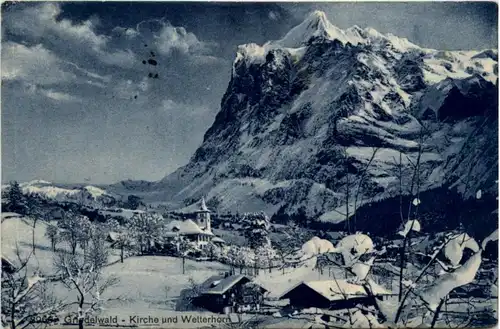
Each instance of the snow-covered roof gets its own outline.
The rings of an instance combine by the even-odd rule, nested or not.
[[[225,241],[221,238],[217,237],[213,237],[215,238],[212,238],[211,242],[218,243],[225,243]]]
[[[280,299],[285,299],[289,293],[298,287],[304,285],[315,291],[330,301],[346,299],[362,296],[367,296],[367,293],[365,289],[362,285],[352,283],[342,279],[336,280],[306,281],[300,282],[281,295]],[[373,282],[370,282],[370,286],[374,295],[388,295],[392,294],[390,291],[379,285]]]
[[[252,281],[251,278],[244,275],[233,275],[220,279],[216,278],[208,283],[209,288],[203,291],[203,294],[222,294],[224,293],[236,284],[242,280],[246,280],[248,282]]]
[[[166,225],[166,230],[169,232],[174,232],[178,234],[200,234],[213,235],[213,233],[209,231],[205,231],[198,226],[195,222],[189,219],[181,221],[182,220],[175,220],[171,222]]]
[[[1,214],[1,218],[3,219],[14,218],[18,218],[23,216],[17,213],[11,212],[2,212]]]

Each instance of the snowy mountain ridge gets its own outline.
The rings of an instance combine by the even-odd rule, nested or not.
[[[332,41],[337,40],[345,44],[350,43],[351,45],[366,44],[370,44],[382,46],[385,44],[391,44],[391,46],[400,51],[404,51],[413,48],[420,48],[404,38],[400,38],[390,34],[385,35],[372,28],[367,28],[363,29],[356,25],[350,28],[343,30],[333,25],[327,18],[324,12],[318,10],[313,12],[300,24],[290,30],[282,39],[274,41],[270,41],[261,46],[254,43],[246,44],[239,46],[235,62],[243,58],[252,62],[264,61],[264,57],[270,50],[279,48],[284,49],[299,56],[303,54],[308,43],[315,39],[328,40]]]
[[[204,195],[219,212],[265,211],[270,215],[278,213],[297,213],[300,209],[310,218],[337,223],[345,219],[340,210],[349,205],[350,212],[364,204],[377,200],[395,197],[399,192],[399,172],[403,174],[402,183],[409,195],[414,163],[419,162],[419,188],[424,191],[443,186],[453,185],[467,197],[479,189],[492,191],[496,175],[497,159],[496,143],[497,119],[496,115],[498,70],[497,51],[442,51],[421,48],[404,39],[378,33],[372,29],[351,28],[343,31],[332,25],[321,12],[314,12],[281,39],[263,45],[249,44],[239,47],[228,88],[221,102],[221,109],[189,163],[158,182],[147,186],[141,183],[136,190],[133,183],[117,184],[114,188],[118,191],[137,194],[149,201],[170,203],[172,207],[182,207]]]
[[[48,200],[59,202],[70,202],[88,206],[97,207],[112,203],[116,200],[116,196],[109,193],[103,189],[90,185],[79,187],[63,187],[48,181],[42,180],[32,180],[34,181],[25,182],[18,184],[24,194],[34,194]],[[8,185],[2,187],[2,189],[9,189]]]
[[[309,44],[315,41],[331,41],[338,40],[344,45],[349,44],[354,46],[359,45],[368,45],[376,49],[383,49],[394,56],[402,53],[415,51],[425,55],[424,60],[426,67],[424,71],[427,80],[435,82],[448,77],[462,78],[470,75],[478,67],[477,73],[490,72],[495,71],[494,66],[497,61],[498,50],[464,51],[443,51],[420,47],[412,43],[406,38],[399,37],[390,33],[384,34],[369,27],[363,29],[356,25],[347,29],[343,30],[333,25],[327,18],[324,12],[318,10],[313,12],[300,24],[289,31],[282,39],[268,42],[261,46],[254,43],[239,45],[234,64],[244,59],[248,64],[265,62],[265,57],[272,49],[282,49],[287,51],[297,60],[303,56]],[[485,76],[487,80],[494,82],[499,73]]]

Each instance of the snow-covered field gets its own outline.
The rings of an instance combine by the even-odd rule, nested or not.
[[[202,326],[210,327],[210,324],[197,322],[192,318],[200,319],[219,318],[229,322],[227,315],[215,314],[208,312],[175,312],[177,300],[182,290],[190,287],[190,280],[200,283],[212,276],[228,271],[228,266],[215,262],[197,262],[186,258],[185,269],[185,274],[182,274],[182,260],[178,258],[162,256],[141,256],[126,258],[124,263],[120,263],[117,251],[113,251],[109,261],[112,264],[104,268],[104,276],[116,276],[120,281],[109,289],[101,296],[106,299],[120,299],[108,302],[99,314],[99,318],[116,317],[122,325],[138,325],[139,318],[158,318],[161,326],[169,328],[198,328]],[[20,250],[21,255],[25,257],[30,254],[32,246],[33,220],[10,213],[2,213],[2,219],[1,250],[2,256],[16,262],[16,247]],[[31,272],[37,270],[43,275],[50,275],[54,273],[53,260],[54,256],[50,242],[45,236],[45,231],[48,224],[42,221],[38,221],[34,229],[35,245],[35,252],[30,259],[28,266]],[[318,272],[314,272],[311,268],[305,267],[292,274],[287,273],[285,277],[276,270],[271,274],[265,273],[260,279],[270,282],[280,282],[284,289],[298,280],[318,279]],[[61,299],[71,301],[76,297],[60,285],[56,285],[53,292]],[[252,315],[244,315],[242,319],[249,319]],[[281,320],[272,320],[273,325]]]
[[[13,213],[2,213],[1,236],[1,253],[3,257],[6,257],[10,260],[16,262],[17,258],[16,249],[19,249],[22,258],[28,257],[32,248],[33,220],[21,217]],[[28,268],[34,269],[38,268],[43,273],[53,273],[53,253],[50,242],[44,235],[47,227],[47,223],[38,220],[34,229],[35,235],[35,252],[28,264]]]
[[[183,290],[191,287],[193,282],[199,284],[214,275],[221,274],[229,270],[228,266],[217,262],[197,262],[186,258],[184,275],[182,268],[182,259],[164,256],[135,256],[126,258],[123,263],[119,262],[118,250],[112,250],[108,265],[103,269],[103,277],[115,276],[119,281],[108,289],[100,296],[104,299],[112,299],[103,305],[103,309],[96,315],[101,319],[107,318],[116,319],[118,325],[159,326],[170,328],[182,328],[221,327],[223,322],[232,320],[228,315],[216,314],[201,310],[186,312],[177,311],[179,304],[183,302],[180,297]],[[373,250],[373,241],[365,234],[353,234],[342,239],[334,246],[331,242],[316,237],[305,243],[298,255],[303,260],[294,267],[285,268],[285,271],[274,269],[270,272],[263,268],[254,280],[270,292],[267,297],[272,300],[277,298],[290,288],[303,281],[309,281],[343,279],[345,272],[340,268],[323,268],[322,272],[315,268],[318,254],[329,252],[339,253],[348,258],[346,252],[355,248],[359,254]],[[39,220],[34,227],[32,220],[13,213],[2,213],[2,229],[1,254],[16,263],[16,249],[23,256],[27,256],[32,249],[32,240],[34,235],[34,252],[28,265],[30,272],[38,270],[41,276],[54,274],[53,260],[54,256],[50,241],[44,236],[48,223]],[[314,321],[306,319],[276,318],[272,316],[258,315],[263,318],[263,328],[309,328]],[[59,283],[54,285],[54,293],[60,299],[67,301],[76,301],[75,291],[69,291]],[[480,313],[496,308],[496,301],[483,300],[475,303],[475,310]],[[461,312],[462,301],[451,299],[446,312]],[[254,317],[250,314],[244,314],[238,319],[234,314],[232,321],[242,321]],[[361,280],[367,274],[354,266],[352,269]],[[69,310],[63,310],[60,315],[66,316]],[[64,246],[58,246],[58,250],[64,250]]]
[[[104,274],[117,276],[120,282],[108,291],[109,295],[115,297],[121,296],[128,300],[121,308],[136,312],[141,309],[150,311],[156,308],[160,311],[173,310],[173,304],[172,300],[179,296],[181,290],[189,287],[189,279],[191,278],[198,283],[202,282],[211,276],[227,271],[227,266],[216,262],[197,262],[187,259],[185,266],[186,273],[182,275],[182,260],[174,257],[151,256],[133,257],[125,259],[124,263],[117,262],[119,259],[118,252],[113,250],[109,260],[111,264],[105,268]],[[32,246],[33,221],[27,218],[19,217],[11,213],[2,213],[1,254],[10,260],[16,262],[16,248],[18,248],[23,258],[29,256]],[[29,267],[33,270],[38,269],[42,274],[49,275],[54,273],[53,261],[54,257],[50,242],[44,235],[48,224],[42,221],[37,221],[35,228],[35,253],[30,257]],[[168,295],[164,294],[166,286],[170,287]]]

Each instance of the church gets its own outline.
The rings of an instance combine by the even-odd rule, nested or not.
[[[201,250],[210,242],[217,244],[223,244],[224,240],[215,236],[212,231],[211,224],[211,212],[206,205],[204,197],[199,202],[177,211],[187,215],[194,218],[193,219],[175,220],[169,223],[166,228],[168,237],[183,237],[189,241],[194,242]]]

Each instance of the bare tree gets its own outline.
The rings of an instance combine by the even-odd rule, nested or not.
[[[72,211],[64,212],[63,218],[58,222],[58,226],[60,230],[60,234],[61,240],[69,244],[72,254],[75,255],[77,247],[80,244],[85,250],[85,245],[89,238],[89,231],[91,223],[87,217],[82,215],[76,214]]]
[[[403,296],[403,291],[404,287],[403,283],[404,277],[404,271],[406,264],[406,260],[411,244],[411,238],[412,232],[416,229],[414,225],[419,224],[417,220],[412,220],[412,215],[416,217],[418,214],[418,208],[420,204],[421,174],[421,160],[424,147],[424,140],[429,137],[429,131],[427,127],[422,124],[419,134],[418,147],[415,161],[412,161],[409,156],[405,156],[412,170],[411,178],[409,181],[410,186],[409,187],[408,193],[411,198],[408,204],[408,209],[405,221],[403,210],[403,183],[404,179],[403,170],[402,152],[399,153],[399,160],[396,164],[398,169],[399,189],[399,212],[404,234],[400,250],[400,256],[399,265],[400,269],[399,276],[399,288],[398,299],[401,303]],[[416,208],[412,213],[412,207]]]
[[[77,314],[79,328],[83,329],[84,320],[87,315],[100,310],[103,304],[104,304],[114,299],[104,299],[102,295],[108,288],[118,283],[117,277],[113,276],[104,276],[102,272],[103,268],[107,264],[108,253],[102,237],[95,235],[85,244],[86,249],[83,255],[78,253],[72,254],[61,252],[55,257],[54,264],[64,286],[69,290],[76,292],[76,302],[72,303],[77,305],[78,309]],[[118,297],[113,300],[119,300]]]
[[[35,237],[36,225],[39,219],[45,219],[45,212],[44,212],[39,199],[36,195],[29,195],[26,199],[26,214],[28,218],[32,220],[32,244],[33,248],[32,250],[34,255],[36,253],[35,242]]]
[[[28,264],[33,255],[31,250],[27,256],[22,256],[20,250],[17,246],[16,251],[16,262],[12,262],[9,269],[2,270],[2,292],[1,297],[2,323],[4,327],[9,327],[12,329],[20,329],[30,327],[41,327],[46,326],[57,319],[57,313],[64,306],[62,302],[56,299],[51,292],[51,282],[46,278],[40,275],[39,270],[32,270],[28,269]]]
[[[379,149],[378,147],[373,147],[372,153],[365,166],[359,170],[355,178],[350,176],[354,176],[350,171],[349,155],[347,151],[347,147],[342,147],[342,163],[345,181],[344,186],[344,191],[345,213],[338,211],[337,212],[345,217],[346,228],[348,233],[352,233],[352,231],[356,231],[357,214],[357,210],[362,190],[363,184],[364,183],[369,169],[372,164]],[[351,226],[351,216],[354,220],[353,226]],[[350,202],[354,203],[351,210]],[[351,189],[355,190],[351,193]]]
[[[267,267],[270,274],[272,271],[273,263],[273,259],[277,258],[276,257],[276,251],[270,246],[272,245],[264,245],[254,250],[257,266],[257,267],[262,268],[263,268]]]
[[[374,160],[377,153],[379,149],[378,147],[374,147],[372,151],[372,153],[368,161],[362,170],[359,174],[359,178],[357,184],[355,193],[354,198],[354,230],[356,230],[357,215],[357,211],[358,203],[363,184],[367,175],[369,169],[371,165]]]
[[[149,253],[155,242],[161,242],[162,238],[162,234],[165,222],[161,215],[153,213],[139,213],[130,218],[126,224],[126,228],[130,234],[130,236],[135,242],[141,254]]]
[[[123,263],[125,256],[125,249],[130,249],[132,240],[130,232],[123,226],[119,224],[115,219],[109,220],[106,226],[107,235],[112,239],[112,243],[119,247],[120,251],[120,262]]]
[[[51,246],[53,251],[55,252],[56,250],[56,246],[58,242],[60,237],[58,228],[54,225],[48,225],[46,229],[45,235],[51,242]]]
[[[216,245],[212,242],[209,242],[206,246],[206,253],[208,258],[213,261],[213,260],[217,260],[220,258],[221,254],[221,247]]]
[[[189,287],[183,290],[180,295],[176,302],[176,307],[175,307],[177,311],[188,311],[192,310],[195,299],[202,293],[202,285],[195,282],[195,280],[191,277],[188,278]]]
[[[277,255],[281,263],[281,268],[283,276],[285,273],[285,269],[290,266],[294,266],[298,261],[295,256],[300,251],[303,244],[305,242],[312,237],[308,232],[304,230],[299,228],[295,223],[288,223],[286,227],[283,232],[285,236],[281,239],[274,241],[273,242],[274,247]]]
[[[193,252],[196,250],[199,250],[195,243],[186,239],[185,237],[181,236],[176,236],[173,241],[175,245],[176,250],[178,257],[180,257],[182,261],[182,274],[185,274],[186,269],[185,262],[186,258]]]
[[[343,150],[343,164],[344,168],[345,184],[345,201],[344,199],[346,209],[345,212],[345,219],[347,227],[347,232],[351,234],[350,218],[351,214],[350,213],[349,203],[350,199],[350,181],[349,164],[348,160],[349,158],[346,147],[344,147]]]

